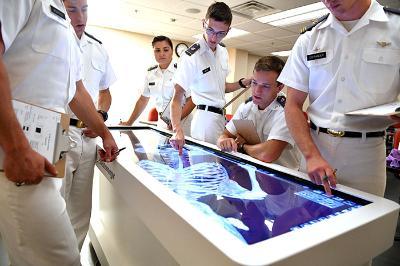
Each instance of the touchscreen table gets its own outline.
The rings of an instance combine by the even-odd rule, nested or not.
[[[305,174],[272,164],[266,164],[244,155],[221,152],[216,146],[188,139],[181,155],[169,144],[170,133],[151,127],[118,128],[111,131],[120,149],[125,147],[114,163],[97,162],[99,185],[94,184],[94,195],[99,194],[99,202],[94,204],[89,235],[102,264],[109,265],[306,265],[362,265],[391,246],[397,222],[399,205],[391,201],[339,185],[333,192],[333,196],[327,196],[322,187],[314,184],[307,179]],[[352,251],[353,246],[357,246],[357,254]]]
[[[252,165],[219,152],[191,143],[186,144],[181,155],[169,144],[168,137],[156,131],[142,130],[122,132],[130,136],[133,152],[132,161],[170,189],[184,198],[201,211],[245,243],[251,244],[280,235],[289,231],[298,229],[353,210],[369,203],[364,200],[340,193],[330,197],[326,195],[322,189],[300,181],[291,179],[285,174],[270,170],[265,167]]]

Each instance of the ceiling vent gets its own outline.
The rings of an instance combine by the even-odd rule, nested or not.
[[[251,19],[271,14],[279,11],[270,6],[264,4],[256,1],[249,1],[233,7],[231,7],[231,9],[233,14],[244,17],[246,18]]]

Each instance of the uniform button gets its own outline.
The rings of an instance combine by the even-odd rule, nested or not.
[[[348,55],[345,55],[345,56],[346,61],[349,57]]]
[[[345,81],[345,77],[341,77],[341,81],[344,82]]]
[[[341,101],[343,100],[339,99],[337,101],[339,104],[343,102]]]
[[[337,122],[338,120],[337,116],[336,118],[335,116],[332,120],[333,122]]]
[[[380,62],[383,61],[383,56],[380,56],[378,59]]]

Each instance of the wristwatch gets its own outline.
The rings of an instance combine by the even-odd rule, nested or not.
[[[245,154],[246,154],[245,150],[244,149],[244,145],[247,143],[244,143],[240,144],[238,148],[238,152]]]
[[[108,113],[105,111],[101,110],[97,110],[98,113],[101,114],[102,117],[104,122],[108,119]]]
[[[243,80],[246,78],[241,78],[241,80],[240,78],[238,82],[241,88],[246,88],[246,84],[245,86],[242,81]]]

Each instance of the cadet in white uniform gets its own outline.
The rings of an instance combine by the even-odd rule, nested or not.
[[[173,50],[173,45],[171,40],[165,36],[155,36],[152,43],[155,58],[158,64],[149,68],[146,76],[142,94],[137,101],[133,110],[128,120],[120,123],[122,125],[126,125],[130,126],[140,115],[148,104],[150,97],[154,97],[156,107],[159,117],[157,124],[159,127],[170,130],[172,129],[170,121],[170,104],[174,91],[173,81],[172,78],[177,69],[178,65],[172,60]],[[190,114],[194,107],[190,95],[190,91],[187,91],[182,97],[182,103],[181,107],[182,111],[182,125],[184,129],[185,135],[190,135],[190,128],[192,115]]]
[[[103,138],[103,146],[106,152],[101,152],[102,159],[109,161],[115,159],[118,148],[111,135],[98,115],[81,81],[80,56],[76,38],[71,26],[62,1],[19,0],[21,1],[0,1],[0,8],[0,95],[0,142],[1,150],[4,154],[3,166],[4,172],[0,172],[0,231],[7,248],[12,265],[80,265],[79,250],[65,206],[65,202],[59,191],[59,179],[44,177],[45,170],[51,175],[57,174],[54,166],[31,148],[17,120],[11,104],[11,97],[55,110],[64,111],[68,103],[73,111],[98,134]]]
[[[181,114],[180,105],[180,100],[185,91],[190,89],[193,102],[197,106],[197,110],[193,117],[191,131],[191,136],[196,139],[216,144],[219,135],[223,132],[225,124],[225,117],[223,108],[225,104],[225,93],[234,91],[242,87],[247,87],[250,83],[250,79],[242,79],[237,83],[226,83],[226,78],[229,72],[228,61],[228,53],[226,48],[220,43],[227,34],[230,28],[232,17],[230,8],[224,2],[216,2],[209,7],[203,22],[203,27],[205,32],[200,40],[194,44],[183,54],[179,63],[179,67],[174,76],[175,92],[171,107],[171,113],[173,129],[176,132],[171,139],[171,145],[180,150],[181,150],[184,144],[184,136],[179,118]]]
[[[338,182],[345,185],[378,195],[383,196],[385,189],[386,172],[385,167],[385,150],[384,131],[387,126],[395,122],[389,117],[353,116],[344,115],[346,112],[395,101],[399,95],[400,83],[400,39],[398,38],[400,30],[400,16],[392,12],[385,12],[384,8],[374,0],[344,1],[340,2],[325,0],[325,4],[332,13],[324,18],[299,37],[278,80],[288,86],[288,100],[286,106],[286,117],[289,128],[307,161],[304,167],[313,182],[324,185],[326,191],[330,194],[330,186],[334,187],[336,183],[334,169],[337,169]],[[303,115],[302,106],[307,96],[309,96],[310,104],[307,111],[311,122],[310,129]]]
[[[223,134],[218,138],[217,145],[224,151],[239,151],[247,154],[259,160],[266,162],[272,162],[294,169],[298,170],[299,166],[299,152],[290,134],[286,124],[284,112],[284,104],[285,100],[284,96],[277,97],[284,85],[276,81],[285,63],[279,58],[274,56],[261,57],[255,64],[251,86],[252,90],[252,101],[241,104],[231,120],[227,124]],[[240,134],[234,124],[233,120],[252,120],[260,140],[259,144],[247,143],[248,136]]]
[[[92,199],[92,186],[94,167],[96,156],[96,139],[97,135],[91,130],[85,127],[79,121],[73,112],[70,109],[69,112],[76,124],[70,126],[69,133],[73,139],[77,144],[67,155],[67,162],[66,173],[61,191],[66,203],[68,213],[78,241],[79,250],[81,249],[89,227],[91,213]],[[83,83],[91,98],[95,105],[98,106],[99,113],[104,121],[107,120],[108,113],[111,103],[111,95],[109,89],[110,85],[116,80],[114,72],[110,63],[108,55],[101,42],[91,35],[84,32],[87,20],[87,0],[65,0],[64,3],[72,24],[77,35],[80,40],[80,46],[82,51],[83,63]]]

